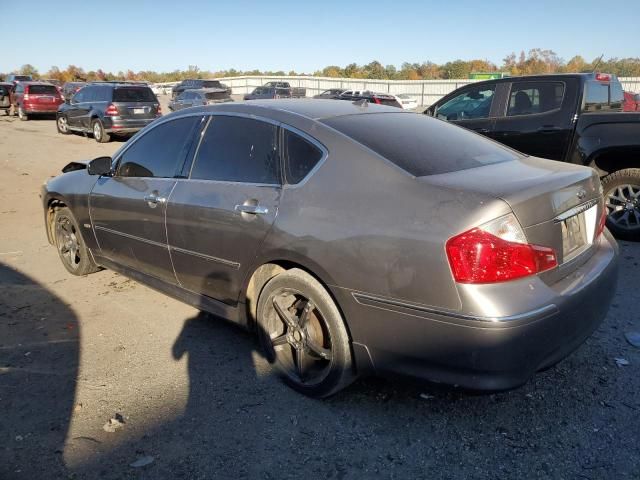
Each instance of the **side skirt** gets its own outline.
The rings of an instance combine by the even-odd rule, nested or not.
[[[178,286],[157,278],[135,270],[114,262],[92,251],[96,263],[101,266],[114,271],[189,305],[231,322],[248,330],[246,315],[242,314],[245,310],[244,304],[240,303],[235,307],[226,304],[209,297],[197,294],[186,290]]]

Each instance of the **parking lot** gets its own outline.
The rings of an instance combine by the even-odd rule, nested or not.
[[[605,322],[577,352],[516,390],[482,395],[447,388],[398,380],[364,379],[329,400],[317,401],[301,396],[274,378],[254,339],[247,333],[107,270],[84,278],[69,276],[46,239],[38,193],[44,179],[59,173],[66,162],[113,154],[123,141],[101,144],[81,135],[59,136],[52,118],[22,122],[14,117],[0,116],[0,412],[0,479],[70,478],[147,479],[252,478],[557,478],[569,479],[640,478],[640,351],[625,340],[624,333],[639,329],[640,293],[638,286],[640,244],[621,242],[621,265],[616,296]],[[167,96],[161,96],[163,111],[167,112]]]

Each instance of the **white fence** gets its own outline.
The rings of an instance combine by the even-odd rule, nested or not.
[[[310,97],[332,88],[341,88],[355,90],[368,90],[383,93],[397,94],[401,93],[408,94],[417,100],[420,105],[430,105],[457,88],[475,81],[466,79],[452,80],[379,80],[344,78],[297,76],[268,77],[264,76],[241,76],[220,78],[221,81],[231,87],[232,93],[240,95],[251,92],[255,88],[271,81],[288,81],[292,87],[301,87],[306,88],[306,95]],[[640,77],[632,77],[628,78],[619,78],[625,90],[636,92],[640,93]]]

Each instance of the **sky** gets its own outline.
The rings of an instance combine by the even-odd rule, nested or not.
[[[636,25],[637,1],[591,1],[537,0],[533,2],[477,0],[419,1],[388,0],[348,1],[229,0],[225,2],[192,0],[108,0],[22,1],[0,0],[3,19],[13,19],[3,23],[3,47],[0,53],[0,72],[10,72],[28,63],[44,72],[54,65],[62,69],[71,64],[90,70],[101,68],[106,71],[147,70],[170,71],[196,65],[202,70],[278,70],[311,73],[329,65],[366,64],[376,59],[385,65],[429,61],[441,63],[457,59],[487,59],[499,65],[507,54],[535,48],[550,49],[566,60],[579,53],[589,61],[603,54],[607,57],[640,57],[640,28]]]

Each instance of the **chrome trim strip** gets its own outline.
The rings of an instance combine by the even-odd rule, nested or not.
[[[196,252],[178,247],[173,246],[169,246],[170,251],[175,251],[181,253],[198,257],[207,260],[213,261],[233,268],[237,270],[240,268],[240,263],[235,262],[228,260]]]
[[[559,223],[567,219],[585,211],[594,206],[598,204],[599,200],[597,197],[593,199],[572,208],[555,217],[553,221],[555,223]]]
[[[535,320],[558,311],[557,305],[552,304],[520,314],[500,317],[488,317],[469,315],[414,304],[392,299],[383,298],[367,294],[352,292],[352,295],[358,304],[375,307],[377,306],[370,302],[376,302],[382,304],[387,307],[398,307],[422,313],[433,314],[464,320],[482,322],[497,326],[504,322],[511,322],[527,320]]]
[[[104,227],[100,226],[94,226],[95,230],[100,230],[120,236],[131,239],[136,240],[155,246],[162,248],[167,248],[167,245],[147,239],[122,232],[121,232]]]

